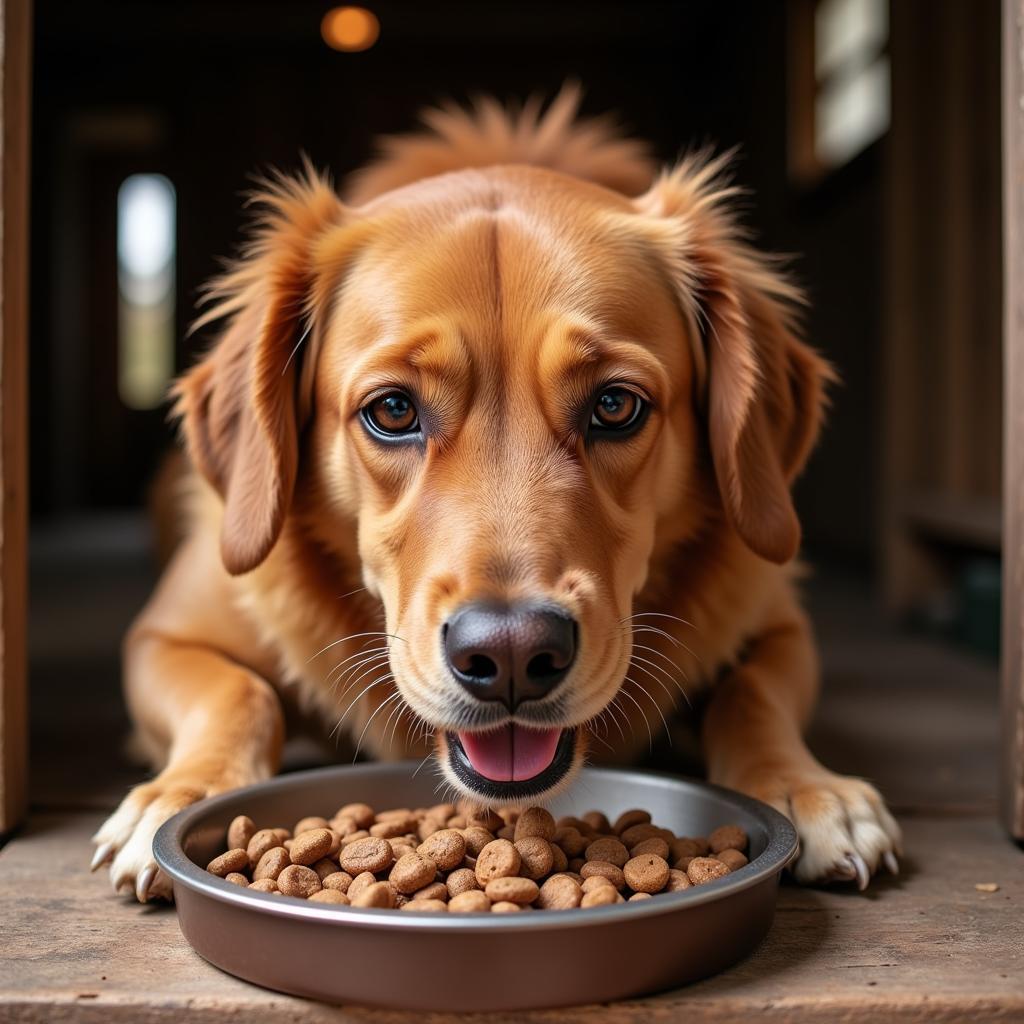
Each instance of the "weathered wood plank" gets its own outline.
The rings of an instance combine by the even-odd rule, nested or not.
[[[1004,95],[1004,351],[1004,537],[1003,560],[1003,747],[1002,794],[1003,814],[1008,830],[1019,839],[1024,839],[1024,1],[1004,0]]]
[[[719,977],[654,998],[598,1007],[513,1015],[480,1015],[489,1024],[526,1020],[547,1024],[630,1024],[653,1021],[717,1022],[756,1018],[774,1022],[1007,1021],[1024,1017],[1024,855],[1007,842],[994,820],[921,818],[907,821],[908,862],[902,880],[880,879],[867,894],[782,887],[777,922],[765,943],[751,958]],[[4,923],[4,962],[0,977],[0,1019],[21,1022],[160,1022],[178,1020],[186,1009],[192,1022],[219,1022],[251,1015],[282,1021],[393,1023],[411,1016],[383,1011],[325,1007],[260,990],[226,976],[199,960],[181,937],[172,910],[140,906],[112,896],[106,878],[86,872],[87,837],[100,819],[86,815],[40,816],[0,854],[0,918]],[[421,1024],[446,1024],[456,1016],[416,1015]],[[977,882],[998,882],[999,892],[979,893]],[[607,963],[594,969],[614,969],[614,952]]]
[[[29,109],[29,45],[31,10],[30,0],[1,0],[0,7],[0,194],[3,203],[0,212],[0,417],[0,611],[0,834],[18,824],[25,812],[27,789],[27,708],[25,646],[27,590],[26,581],[27,495],[27,316]]]

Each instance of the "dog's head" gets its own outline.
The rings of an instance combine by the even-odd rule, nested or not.
[[[231,573],[249,572],[263,561],[298,505],[321,543],[341,552],[355,540],[365,584],[383,605],[396,687],[410,708],[434,729],[446,774],[461,790],[494,800],[535,798],[557,786],[582,758],[586,725],[612,701],[623,682],[632,649],[628,618],[656,559],[713,529],[733,530],[761,558],[784,563],[796,552],[800,533],[788,490],[817,433],[824,366],[789,328],[793,289],[744,243],[732,219],[718,164],[689,160],[634,200],[574,178],[530,166],[466,170],[419,182],[352,209],[316,177],[281,184],[264,196],[269,213],[253,248],[224,283],[219,312],[235,316],[219,346],[178,385],[179,405],[192,458],[225,499],[221,554]]]

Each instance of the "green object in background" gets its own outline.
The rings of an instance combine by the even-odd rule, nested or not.
[[[1001,562],[995,557],[974,557],[964,562],[958,580],[960,615],[959,631],[962,642],[974,652],[997,659],[1000,651],[1001,617]]]

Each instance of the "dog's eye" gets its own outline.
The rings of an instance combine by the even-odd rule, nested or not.
[[[365,422],[376,433],[392,437],[414,434],[419,430],[418,414],[411,398],[403,392],[392,391],[378,397],[363,408],[362,413]]]
[[[644,411],[645,403],[636,392],[621,386],[611,386],[598,394],[591,416],[590,425],[591,431],[612,432],[619,432],[627,430],[637,424]]]

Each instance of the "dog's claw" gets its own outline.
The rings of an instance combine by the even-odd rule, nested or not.
[[[826,881],[833,881],[844,882],[854,880],[857,876],[857,870],[852,860],[848,857],[836,864],[828,876]]]
[[[149,890],[157,871],[157,867],[151,863],[145,867],[139,875],[136,881],[135,890],[136,897],[140,903],[148,902]]]
[[[114,844],[110,842],[105,842],[98,847],[95,851],[90,866],[90,871],[94,872],[111,859],[114,852]]]
[[[899,865],[895,854],[891,851],[885,851],[883,854],[883,862],[886,868],[892,876],[897,876],[899,873]]]
[[[847,859],[853,864],[859,891],[866,891],[870,880],[870,872],[862,856],[856,852],[852,852]]]

